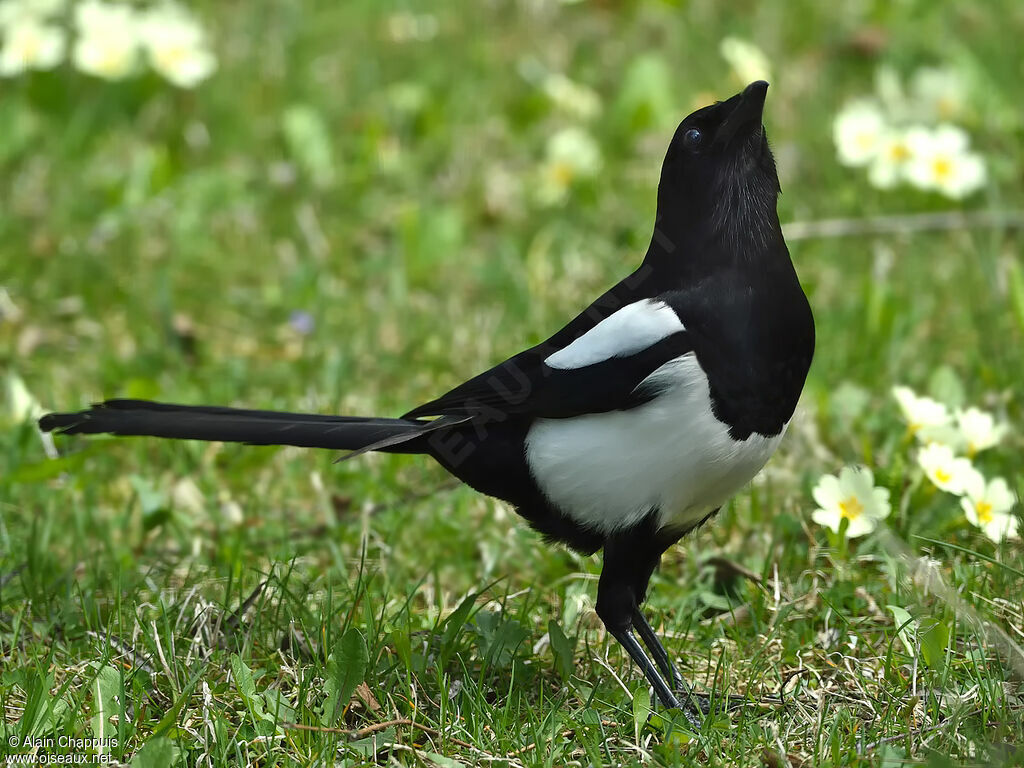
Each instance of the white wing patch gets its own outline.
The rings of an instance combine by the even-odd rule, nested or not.
[[[549,367],[564,370],[581,368],[613,358],[630,356],[651,346],[668,336],[686,329],[673,309],[662,301],[653,299],[646,299],[628,305],[618,310],[600,322],[587,332],[562,349],[550,355],[544,361]]]
[[[783,436],[764,437],[755,433],[740,442],[729,436],[728,426],[714,417],[707,378],[692,352],[664,364],[647,378],[649,382],[656,382],[663,391],[651,401],[633,409],[561,419],[537,419],[531,427],[526,440],[526,456],[531,473],[545,496],[561,511],[588,529],[609,534],[640,522],[653,508],[658,510],[660,526],[683,528],[696,523],[750,481],[772,454]]]

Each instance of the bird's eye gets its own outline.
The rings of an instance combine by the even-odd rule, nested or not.
[[[685,146],[690,149],[695,149],[701,144],[703,137],[702,132],[696,128],[690,128],[684,133],[683,140]]]

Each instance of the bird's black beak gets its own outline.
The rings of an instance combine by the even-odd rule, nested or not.
[[[743,92],[729,100],[737,102],[732,111],[721,125],[715,138],[715,144],[721,147],[727,146],[738,140],[744,139],[762,127],[762,120],[763,110],[766,94],[769,85],[766,81],[760,80],[748,85]]]

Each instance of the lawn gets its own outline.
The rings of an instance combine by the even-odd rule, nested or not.
[[[518,0],[425,4],[389,0],[202,2],[192,7],[216,56],[216,70],[183,88],[148,66],[111,80],[71,63],[0,78],[0,370],[9,394],[0,406],[0,750],[54,760],[63,753],[131,765],[512,765],[931,766],[1024,764],[1024,552],[1020,538],[995,541],[966,519],[963,502],[931,481],[891,388],[905,384],[954,408],[981,407],[1011,429],[973,464],[1023,496],[1024,354],[1024,135],[1021,3],[748,3]],[[651,704],[646,683],[593,613],[600,559],[546,547],[510,509],[457,485],[426,458],[372,455],[336,466],[329,452],[141,439],[42,439],[26,416],[116,396],[360,415],[397,415],[548,335],[639,262],[651,234],[659,165],[676,123],[691,110],[742,87],[745,62],[726,63],[719,44],[730,36],[757,44],[772,70],[765,120],[781,175],[780,217],[817,321],[818,349],[800,407],[778,456],[716,519],[668,552],[652,584],[649,613],[686,678],[713,697],[744,696],[745,706],[708,716],[699,732]],[[902,124],[936,123],[912,88],[926,66],[955,78],[948,112],[985,166],[978,188],[958,199],[904,180],[882,189],[870,169],[844,164],[833,121],[854,99],[870,97]],[[859,464],[870,468],[893,510],[871,533],[853,539],[812,521],[819,478]]]

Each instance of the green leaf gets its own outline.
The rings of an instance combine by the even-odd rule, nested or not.
[[[158,737],[171,732],[175,729],[177,722],[183,708],[190,697],[197,678],[193,678],[189,685],[183,690],[173,705],[165,714],[158,723],[153,732],[153,736],[149,741],[154,741],[154,737]]]
[[[548,633],[556,670],[564,680],[569,680],[574,670],[574,650],[573,646],[562,630],[558,623],[552,619],[548,623]]]
[[[614,108],[615,116],[624,123],[627,129],[634,132],[651,128],[666,127],[672,124],[675,119],[677,110],[675,94],[674,76],[664,58],[657,54],[643,54],[634,58],[622,77],[622,86]]]
[[[125,397],[131,399],[154,400],[159,398],[160,394],[160,387],[158,382],[151,378],[135,377],[128,380],[125,386]]]
[[[880,768],[903,768],[906,764],[906,754],[904,750],[894,745],[885,744],[879,753],[879,764]]]
[[[24,736],[40,736],[52,732],[63,718],[69,708],[67,702],[61,697],[55,698],[51,692],[54,685],[54,678],[52,672],[27,675],[22,682],[26,692],[24,708],[19,724],[20,733]]]
[[[632,706],[632,710],[634,726],[634,735],[637,742],[639,742],[641,733],[645,727],[651,712],[651,699],[646,682],[637,686],[633,693]]]
[[[928,390],[930,396],[952,408],[961,408],[965,405],[966,399],[964,387],[958,375],[948,366],[943,365],[936,369],[929,379]]]
[[[289,152],[296,164],[318,188],[331,187],[335,179],[335,166],[330,134],[326,124],[321,115],[316,109],[308,105],[296,104],[286,110],[282,119],[282,129]]]
[[[117,728],[109,722],[112,716],[121,714],[120,700],[122,695],[121,674],[118,670],[111,666],[105,664],[98,672],[91,686],[93,701],[93,716],[90,721],[93,736],[99,739],[109,738],[117,734]],[[101,748],[101,752],[106,752],[107,748]]]
[[[949,756],[938,751],[928,750],[928,756],[925,764],[927,768],[955,768],[956,764],[951,760]]]
[[[441,755],[437,753],[421,751],[417,754],[439,768],[463,768],[466,764],[452,758]]]
[[[321,723],[328,727],[334,724],[350,700],[355,689],[365,679],[369,658],[366,642],[358,628],[350,627],[337,644],[328,661],[325,688],[327,695],[322,714]]]
[[[279,723],[284,722],[290,723],[295,722],[295,709],[282,691],[272,688],[268,688],[261,693],[266,705],[266,711],[272,720]]]
[[[238,654],[231,654],[231,661],[232,674],[241,695],[255,723],[274,718],[266,712],[263,698],[256,690],[255,683],[251,671]]]
[[[912,657],[916,655],[916,643],[915,638],[917,623],[906,609],[895,605],[887,605],[888,609],[893,615],[897,630],[898,635],[904,646],[908,654]]]
[[[944,668],[947,651],[951,635],[951,627],[947,622],[941,621],[927,622],[922,620],[918,635],[920,640],[922,657],[927,665],[934,670],[941,672]]]
[[[727,597],[708,590],[703,590],[699,592],[699,598],[704,605],[721,612],[729,612],[732,608],[732,603]]]
[[[137,495],[144,517],[153,515],[168,507],[168,500],[166,494],[155,486],[150,480],[138,475],[132,475],[129,479]]]
[[[441,643],[441,665],[444,666],[450,658],[451,654],[454,650],[455,642],[466,623],[480,593],[471,593],[465,597],[456,609],[444,622],[444,631]]]
[[[0,478],[0,485],[31,484],[37,484],[64,474],[72,474],[85,463],[86,459],[99,443],[91,443],[90,445],[74,453],[54,459],[47,459],[37,462],[29,463],[18,466],[11,472]]]
[[[1019,330],[1024,334],[1024,271],[1016,260],[1009,260],[1008,279],[1010,301]]]
[[[474,627],[479,639],[480,654],[488,664],[500,669],[508,668],[512,663],[518,650],[530,634],[518,621],[505,617],[502,613],[483,610],[475,614]]]
[[[831,394],[828,401],[828,408],[836,424],[841,427],[850,428],[865,411],[870,403],[871,396],[868,390],[850,382],[842,382]]]
[[[177,762],[177,748],[171,740],[163,736],[151,737],[134,756],[129,764],[134,768],[165,768]]]

